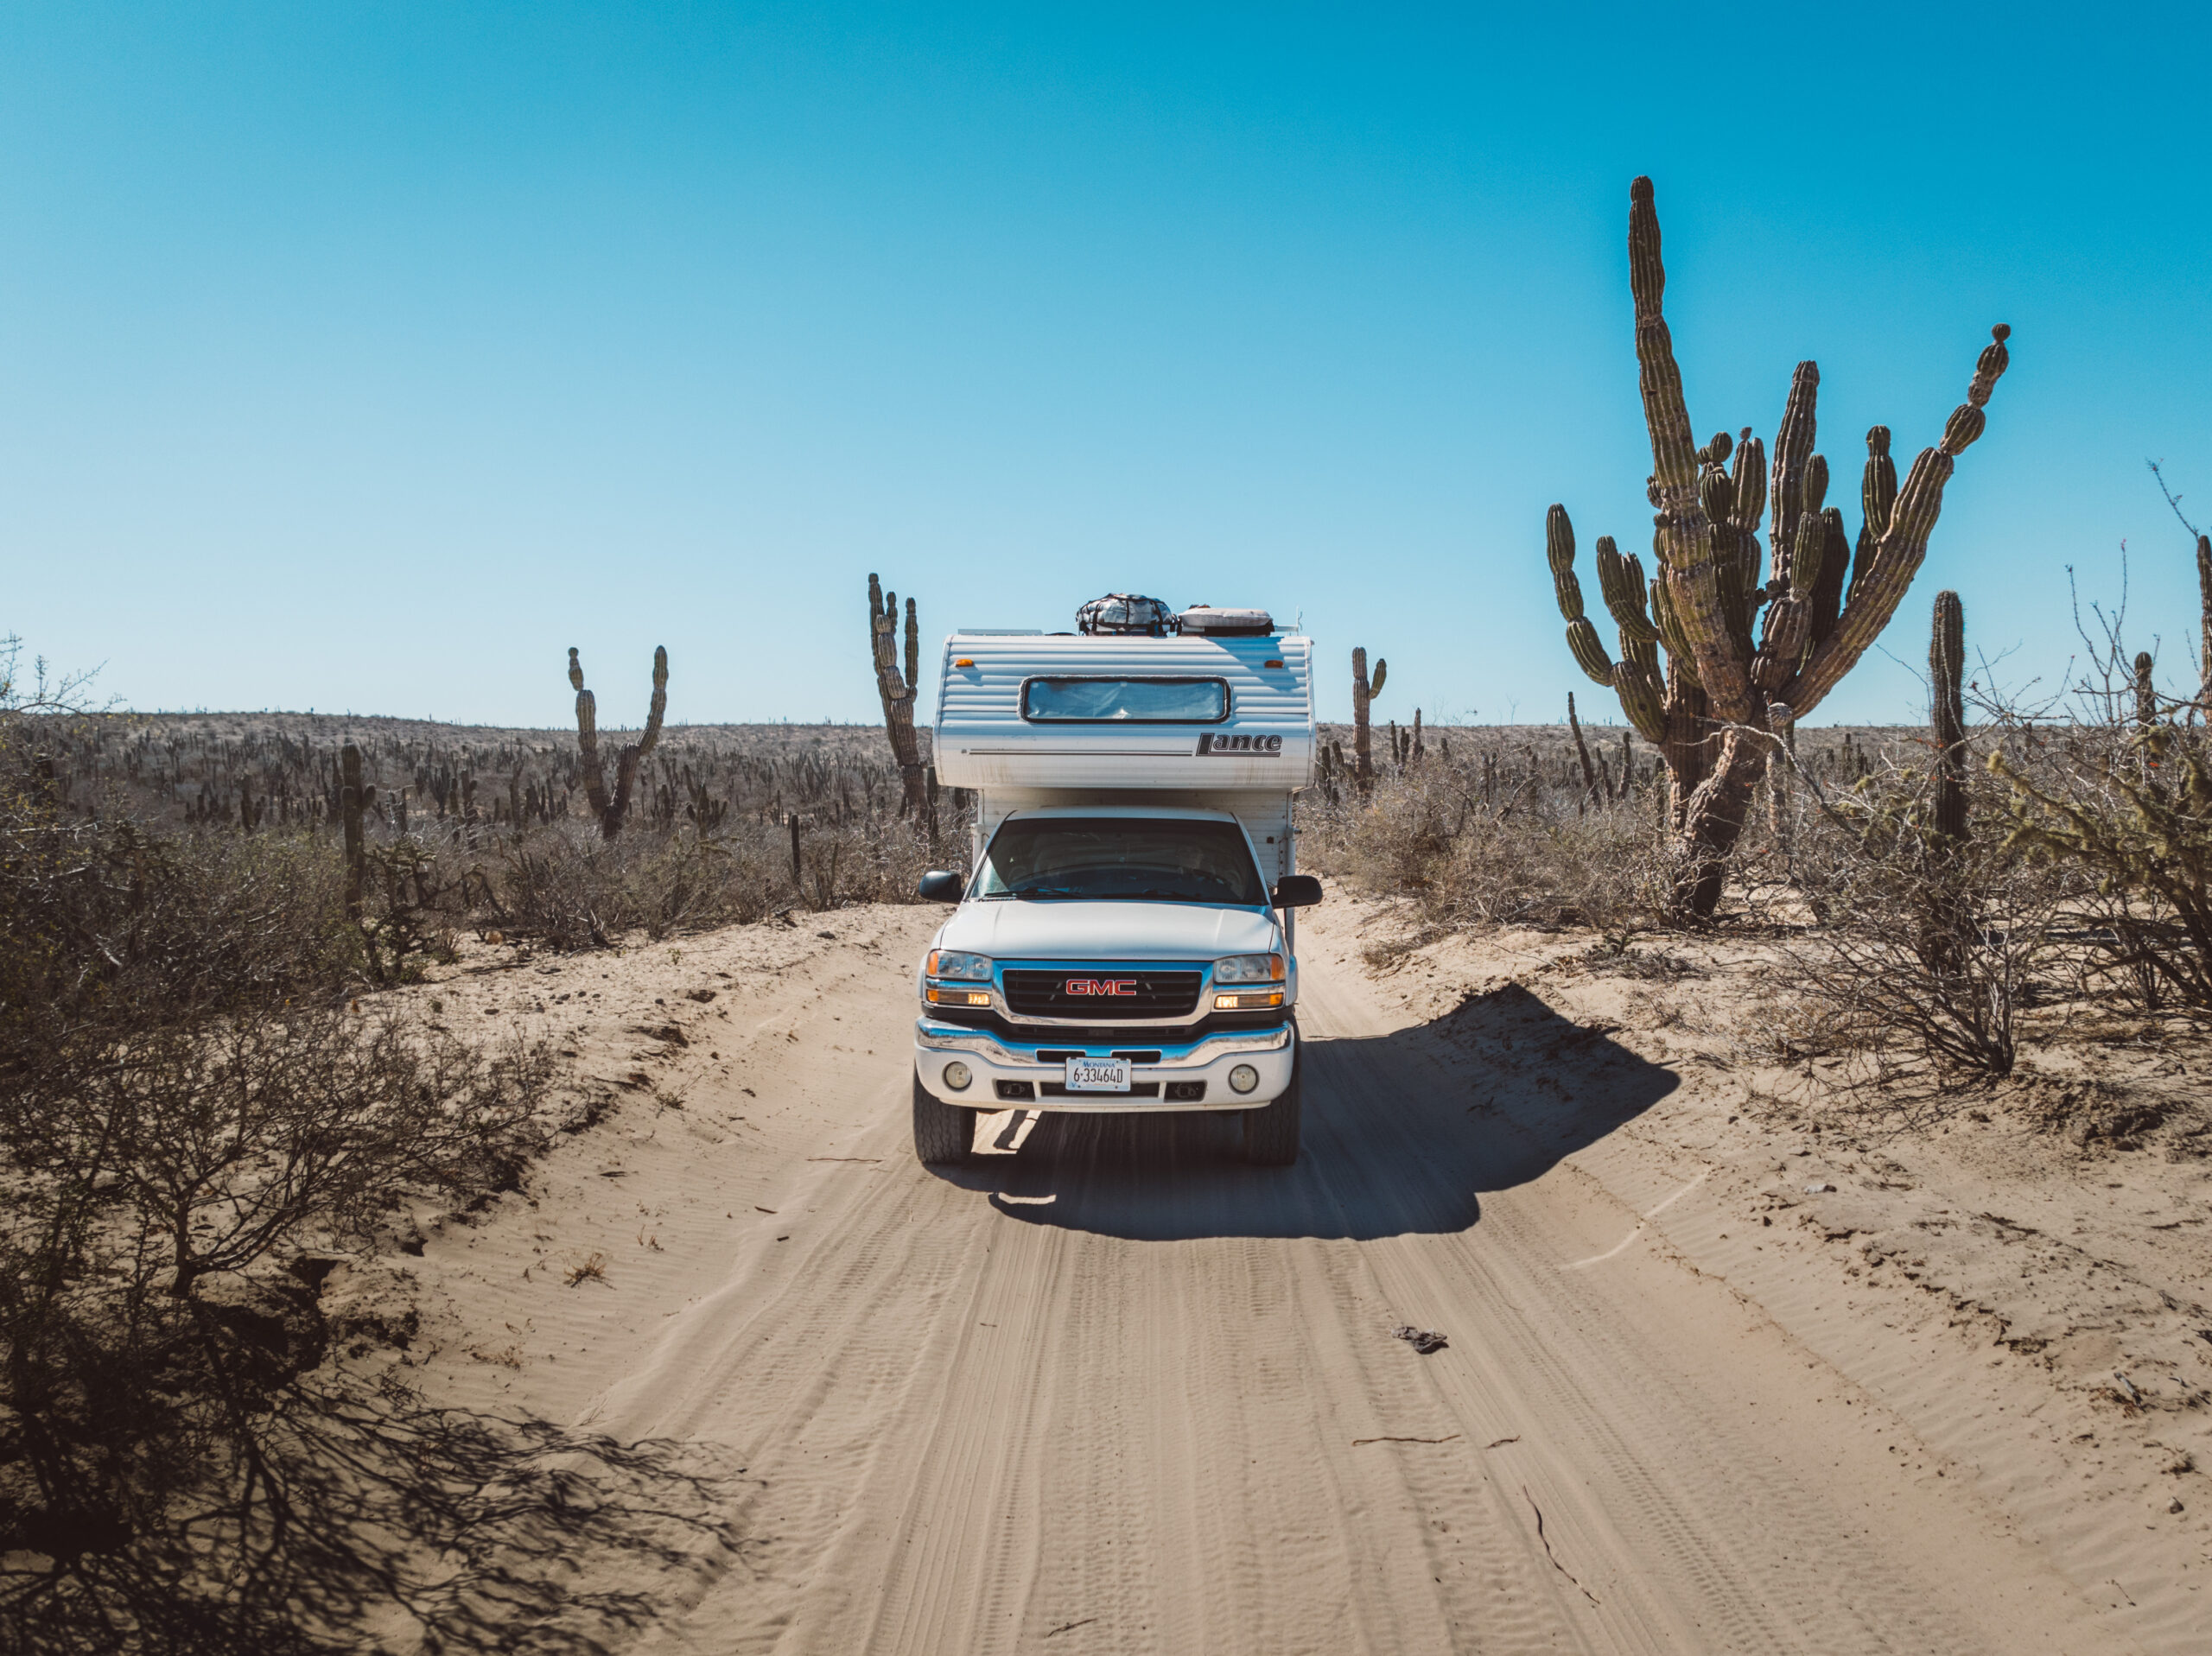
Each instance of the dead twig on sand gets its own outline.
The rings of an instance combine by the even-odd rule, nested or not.
[[[1096,1623],[1100,1618],[1096,1616],[1070,1622],[1052,1629],[1041,1636],[1044,1638],[1049,1638],[1063,1633]]]
[[[1546,1532],[1543,1514],[1524,1484],[1522,1492],[1535,1516],[1539,1538],[1549,1560],[1556,1570],[1568,1579],[1595,1607],[1600,1602],[1560,1563],[1551,1547]]]
[[[1403,1443],[1434,1444],[1458,1441],[1461,1434],[1452,1434],[1443,1437],[1429,1437],[1395,1436],[1389,1436],[1352,1440],[1352,1447],[1377,1443]]]
[[[1514,1435],[1496,1440],[1485,1445],[1485,1450],[1491,1450],[1521,1441],[1519,1435]]]

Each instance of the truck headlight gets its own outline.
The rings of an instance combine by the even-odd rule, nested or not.
[[[993,976],[993,962],[987,957],[979,955],[946,950],[931,950],[927,958],[925,972],[929,977],[971,981],[988,981]]]
[[[1284,957],[1279,954],[1260,954],[1226,957],[1215,961],[1214,980],[1217,984],[1282,982],[1286,976]]]

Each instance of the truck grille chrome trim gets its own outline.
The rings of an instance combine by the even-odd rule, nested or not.
[[[1004,1065],[1057,1070],[1063,1064],[1068,1047],[1064,1037],[1046,1037],[1036,1044],[1057,1054],[1052,1060],[1042,1060],[1034,1048],[1024,1051],[1019,1044],[1010,1046],[988,1034],[923,1019],[917,1021],[917,1042],[930,1050],[968,1050]],[[1158,1060],[1141,1065],[1147,1069],[1201,1067],[1230,1053],[1277,1051],[1291,1044],[1294,1027],[1287,1024],[1272,1029],[1245,1033],[1216,1033],[1181,1046],[1161,1045]],[[1103,1056],[1114,1044],[1108,1042],[1085,1043]]]

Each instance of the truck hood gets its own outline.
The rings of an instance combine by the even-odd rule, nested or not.
[[[998,961],[1202,961],[1230,955],[1280,950],[1281,937],[1271,913],[1237,908],[1139,900],[1089,902],[1069,900],[1026,902],[1008,899],[963,903],[955,912],[936,938],[937,947],[986,955]]]

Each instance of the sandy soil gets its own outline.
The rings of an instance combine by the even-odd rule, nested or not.
[[[405,1348],[379,1355],[433,1399],[689,1442],[713,1460],[732,1542],[677,1564],[577,1558],[579,1592],[616,1583],[661,1608],[620,1649],[709,1652],[2191,1651],[2207,1647],[2209,1554],[2206,1174],[2193,1158],[2094,1153],[2003,1119],[1879,1145],[1793,1116],[1716,1033],[1722,1002],[1758,963],[1666,983],[1591,972],[1573,938],[1454,939],[1368,965],[1388,917],[1338,898],[1306,920],[1301,1025],[1309,1044],[1305,1157],[1287,1172],[1243,1167],[1231,1119],[985,1118],[978,1165],[946,1174],[914,1163],[906,1126],[912,963],[938,914],[912,908],[850,910],[626,952],[517,962],[490,957],[426,990],[457,1026],[541,1028],[561,1039],[604,1118],[566,1137],[520,1193],[461,1219],[423,1215],[420,1249],[334,1276],[325,1301],[340,1323],[403,1327]],[[1449,1337],[1428,1355],[1391,1334],[1402,1323]]]

